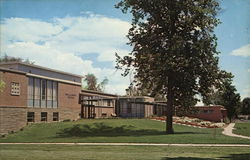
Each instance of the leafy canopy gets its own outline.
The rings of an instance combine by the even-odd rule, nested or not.
[[[128,56],[121,57],[117,54],[117,68],[122,69],[125,65],[124,77],[134,68],[135,80],[136,85],[140,88],[150,88],[151,94],[160,93],[167,96],[169,92],[173,93],[172,97],[174,105],[188,106],[196,104],[197,100],[194,95],[200,94],[204,98],[212,91],[214,87],[219,87],[223,78],[230,77],[230,74],[220,70],[218,64],[217,38],[213,32],[214,28],[220,23],[216,16],[219,9],[219,3],[215,0],[187,0],[183,1],[175,0],[123,0],[115,6],[120,9],[125,13],[130,12],[133,16],[132,25],[127,36],[133,49]]]

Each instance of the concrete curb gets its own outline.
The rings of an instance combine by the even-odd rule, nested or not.
[[[89,146],[87,145],[96,146],[173,146],[188,147],[186,146],[195,147],[250,147],[250,144],[167,144],[149,143],[0,143],[0,145],[78,145]]]

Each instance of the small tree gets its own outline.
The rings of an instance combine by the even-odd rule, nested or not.
[[[121,8],[124,13],[130,12],[133,15],[132,24],[128,34],[129,43],[133,48],[131,53],[127,56],[121,57],[117,54],[117,68],[121,69],[125,66],[126,68],[124,74],[125,76],[134,68],[135,79],[138,87],[143,88],[147,88],[153,93],[159,93],[163,95],[167,98],[167,110],[166,133],[174,133],[172,124],[173,118],[173,110],[174,106],[179,106],[187,108],[195,104],[199,100],[194,96],[198,94],[205,98],[211,92],[214,87],[218,87],[221,82],[228,74],[218,68],[218,53],[216,49],[217,45],[216,41],[217,39],[213,31],[219,22],[216,16],[219,9],[219,3],[215,0],[136,0],[123,0],[115,6]]]
[[[242,106],[241,113],[244,115],[250,115],[250,97],[246,97],[248,98],[244,98],[242,102]]]

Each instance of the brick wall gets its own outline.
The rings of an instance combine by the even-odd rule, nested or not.
[[[62,83],[58,83],[58,109],[60,110],[62,117],[62,118],[67,119],[75,120],[80,118],[81,109],[81,105],[79,103],[79,95],[81,91],[81,86],[73,85]]]
[[[217,122],[219,122],[223,120],[226,116],[227,115],[223,115],[223,113],[222,109],[225,109],[221,106],[203,106],[201,107],[194,107],[196,108],[200,111],[199,112],[195,114],[189,115],[188,116],[197,118],[201,119],[206,120]],[[208,110],[210,112],[207,112]],[[206,112],[204,112],[205,110]]]
[[[27,77],[23,74],[19,74],[10,72],[6,72],[0,71],[0,78],[5,82],[5,86],[2,93],[1,91],[0,94],[0,106],[7,106],[22,107],[26,107],[27,105],[27,86],[28,81]],[[20,84],[20,91],[21,89],[20,95],[11,95],[11,82],[15,82]]]
[[[12,131],[17,131],[26,126],[26,119],[27,117],[26,108],[16,107],[0,107],[0,135],[5,134]]]
[[[106,107],[102,107],[104,108],[99,107],[97,108],[95,108],[95,110],[96,118],[111,117],[111,114],[115,113],[115,112],[113,107],[108,107],[110,108]],[[103,114],[106,114],[106,116],[101,115]]]

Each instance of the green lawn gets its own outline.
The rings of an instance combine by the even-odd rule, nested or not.
[[[147,143],[199,143],[232,144],[250,144],[250,140],[221,135],[222,129],[202,129],[190,127],[179,125],[174,125],[175,134],[171,135],[166,135],[164,131],[165,129],[165,123],[160,122],[147,119],[95,119],[93,120],[82,120],[74,122],[45,123],[43,123],[30,125],[24,128],[24,130],[7,136],[3,138],[0,138],[0,142],[124,142]]]
[[[163,146],[90,146],[68,145],[0,145],[0,159],[7,160],[64,160],[62,159],[78,160],[139,160],[202,160],[222,159],[229,160],[246,160],[250,159],[250,147],[241,147],[243,148],[235,147],[185,147]]]
[[[243,122],[241,123],[236,123],[234,128],[236,129],[232,131],[234,132],[233,133],[241,135],[248,136],[250,137],[250,122],[244,122],[246,123]]]

